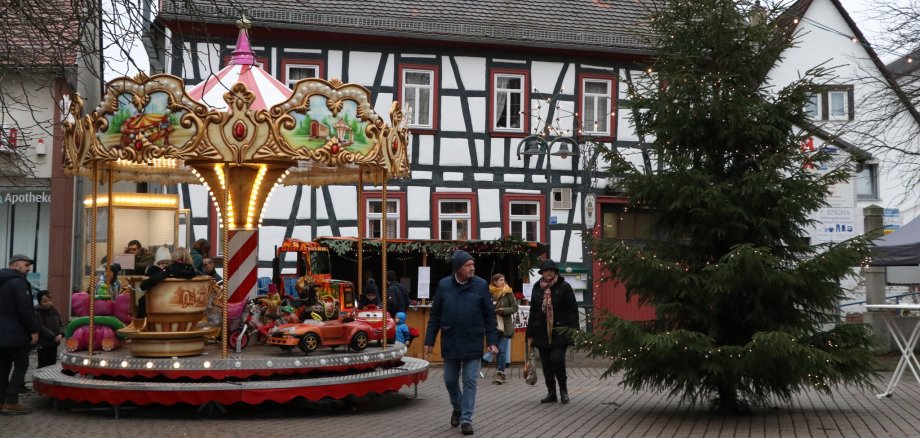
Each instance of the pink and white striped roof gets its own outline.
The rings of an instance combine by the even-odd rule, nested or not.
[[[254,110],[267,109],[286,100],[292,95],[292,91],[285,85],[260,68],[256,63],[256,58],[251,48],[247,29],[241,27],[236,47],[227,66],[215,74],[210,76],[187,91],[190,97],[215,109],[229,109],[222,96],[236,83],[243,83],[247,89],[255,94],[255,99],[250,108]]]

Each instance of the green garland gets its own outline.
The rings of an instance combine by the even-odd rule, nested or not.
[[[547,244],[530,242],[514,237],[507,236],[502,238],[493,240],[451,241],[437,240],[420,240],[408,242],[387,242],[387,252],[395,254],[420,253],[425,252],[429,255],[449,263],[452,253],[458,249],[466,251],[473,255],[498,254],[502,256],[509,255],[520,257],[521,261],[518,266],[518,270],[521,275],[526,275],[532,269],[538,267],[540,261],[539,256],[548,253]],[[319,238],[315,240],[340,256],[357,251],[357,240],[342,238]],[[363,252],[369,252],[380,253],[381,243],[379,239],[364,239],[363,244]]]

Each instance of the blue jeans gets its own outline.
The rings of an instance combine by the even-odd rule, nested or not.
[[[461,424],[472,424],[472,420],[475,404],[477,385],[477,379],[480,369],[480,361],[478,359],[460,360],[444,359],[443,366],[445,384],[453,410],[461,412],[460,420]],[[463,384],[461,391],[460,382],[461,368]]]
[[[498,344],[499,352],[496,359],[498,363],[498,370],[503,371],[508,363],[510,364],[511,337],[500,336]],[[482,360],[490,364],[493,356],[491,352],[487,352],[483,355]]]

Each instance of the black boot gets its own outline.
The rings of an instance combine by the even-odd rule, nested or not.
[[[557,402],[557,396],[555,392],[551,392],[539,402],[544,403],[553,403]]]
[[[569,396],[566,390],[560,390],[560,402],[563,404],[568,404],[569,402]]]

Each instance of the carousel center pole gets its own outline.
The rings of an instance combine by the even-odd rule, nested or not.
[[[105,269],[105,278],[109,288],[109,296],[114,297],[117,291],[112,290],[115,280],[114,273],[111,268],[114,261],[114,211],[113,206],[114,202],[113,191],[113,171],[111,163],[107,163],[107,194],[108,198],[107,205],[107,225],[106,229],[107,233],[106,239],[107,251]]]

